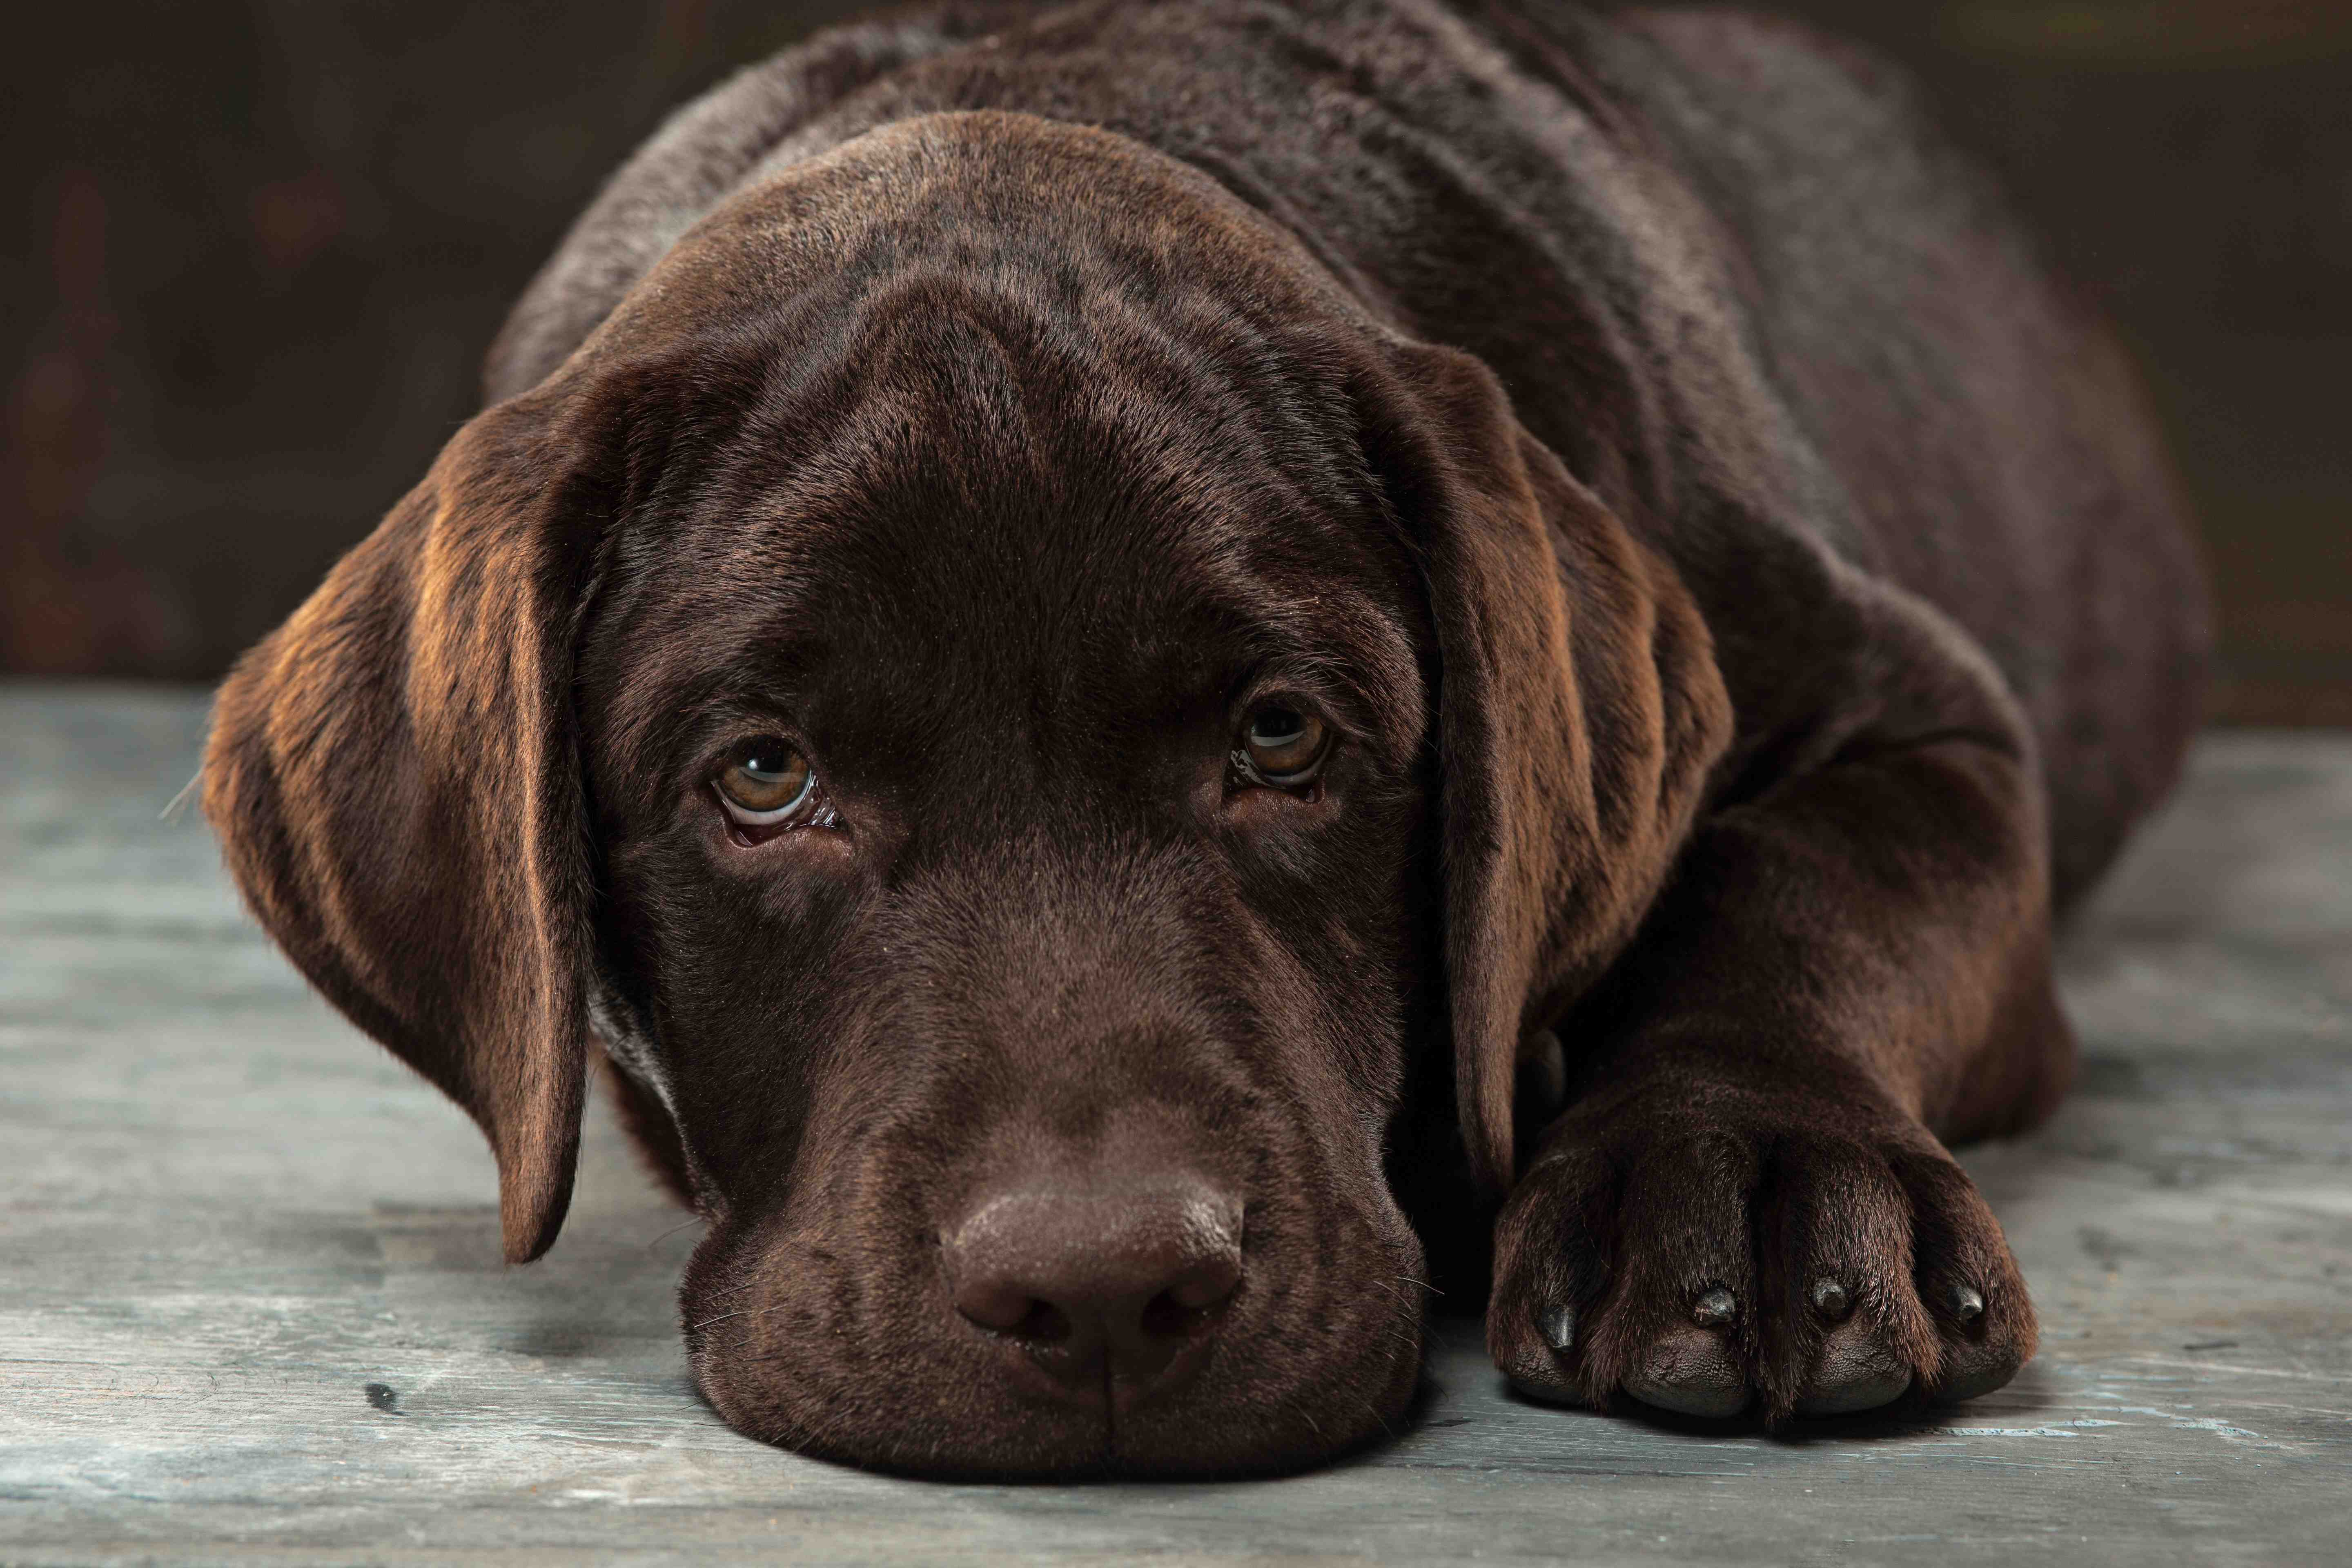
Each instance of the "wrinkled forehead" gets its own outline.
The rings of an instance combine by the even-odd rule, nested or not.
[[[1313,689],[1368,731],[1406,747],[1421,724],[1422,601],[1413,567],[1365,470],[1345,391],[1316,361],[1213,317],[1214,304],[1157,300],[1155,312],[1063,314],[956,282],[906,279],[834,344],[829,375],[785,369],[667,503],[633,520],[611,554],[583,671],[609,713],[609,739],[632,751],[690,742],[692,726],[772,708],[887,712],[904,733],[940,744],[969,725],[1107,729],[1171,723],[1253,681],[1277,680]]]

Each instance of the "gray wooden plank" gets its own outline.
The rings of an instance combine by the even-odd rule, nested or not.
[[[2008,1226],[2046,1323],[2043,1354],[2009,1390],[1927,1422],[1857,1421],[1782,1441],[1538,1408],[1504,1394],[1466,1324],[1443,1331],[1423,1423],[1349,1465],[1269,1484],[993,1488],[888,1480],[744,1442],[698,1405],[686,1380],[670,1293],[695,1232],[647,1184],[602,1112],[592,1115],[574,1216],[549,1258],[519,1271],[498,1264],[492,1166],[466,1119],[313,999],[237,909],[201,823],[157,816],[194,766],[202,698],[163,688],[0,686],[0,1563],[664,1562],[1311,1563],[2084,1561],[2268,1563],[2352,1561],[2352,740],[2314,735],[2210,736],[2179,805],[2134,855],[2067,945],[2067,992],[2087,1049],[2084,1088],[2046,1130],[1966,1156]]]

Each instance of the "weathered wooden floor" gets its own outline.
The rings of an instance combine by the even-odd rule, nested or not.
[[[2021,1257],[2046,1324],[2043,1353],[2010,1389],[1926,1425],[1862,1421],[1782,1442],[1530,1407],[1505,1396],[1466,1329],[1442,1344],[1427,1421],[1345,1468],[1272,1484],[998,1488],[893,1481],[802,1459],[737,1438],[695,1401],[685,1377],[670,1292],[695,1235],[638,1174],[601,1112],[593,1112],[579,1202],[554,1253],[526,1270],[498,1265],[491,1163],[465,1118],[313,999],[237,910],[198,819],[157,820],[194,767],[203,715],[195,695],[108,688],[0,687],[0,1563],[302,1562],[1355,1563],[2352,1563],[2352,740],[2235,735],[2209,741],[2180,806],[2140,848],[2070,945],[2068,988],[2088,1055],[2082,1090],[2041,1134],[1969,1153]]]

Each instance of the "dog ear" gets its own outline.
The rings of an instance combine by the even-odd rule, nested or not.
[[[481,414],[448,444],[427,478],[336,566],[306,605],[237,664],[219,694],[204,769],[204,805],[252,910],[299,968],[341,1011],[453,1098],[484,1130],[499,1165],[504,1255],[514,1263],[538,1258],[554,1239],[571,1198],[583,1096],[591,886],[570,693],[572,642],[608,506],[563,395],[548,387]]]
[[[1460,1122],[1474,1176],[1491,1197],[1507,1190],[1514,1170],[1514,1086],[1523,1064],[1558,1083],[1558,1047],[1548,1026],[1623,948],[1669,869],[1731,729],[1731,710],[1705,624],[1678,575],[1517,421],[1500,383],[1480,360],[1448,348],[1410,343],[1392,348],[1370,414],[1370,458],[1423,570],[1437,653],[1444,949]]]

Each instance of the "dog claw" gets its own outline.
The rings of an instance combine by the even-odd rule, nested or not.
[[[1822,1318],[1832,1322],[1843,1321],[1852,1310],[1851,1296],[1842,1283],[1827,1278],[1816,1281],[1808,1296],[1813,1310]]]
[[[1731,1322],[1737,1308],[1736,1297],[1727,1289],[1717,1287],[1707,1291],[1699,1298],[1692,1310],[1693,1321],[1704,1328],[1720,1328]]]
[[[1574,1342],[1576,1318],[1574,1307],[1563,1304],[1542,1313],[1538,1320],[1538,1328],[1545,1341],[1555,1352],[1567,1352]]]
[[[1983,1315],[1985,1304],[1981,1294],[1973,1288],[1964,1285],[1956,1285],[1948,1291],[1948,1301],[1951,1315],[1963,1325],[1972,1324]]]

